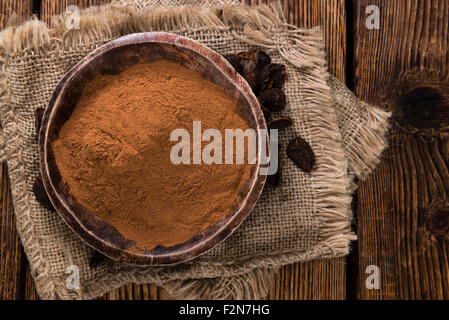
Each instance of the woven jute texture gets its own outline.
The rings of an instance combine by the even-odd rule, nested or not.
[[[164,6],[169,2],[137,0],[97,7],[81,11],[79,30],[67,30],[66,16],[55,18],[52,27],[34,19],[22,25],[9,27],[0,34],[1,78],[0,119],[3,128],[0,143],[0,160],[7,162],[18,229],[40,297],[46,299],[87,299],[97,297],[128,282],[158,284],[178,298],[259,298],[265,295],[273,275],[281,265],[321,258],[332,258],[348,254],[350,241],[356,239],[350,228],[351,219],[350,202],[351,175],[366,177],[378,161],[384,147],[389,115],[356,99],[342,84],[328,75],[322,37],[319,29],[297,29],[286,24],[278,7],[263,6],[252,8],[216,1],[210,6],[199,6],[202,1],[187,1],[188,6]],[[70,230],[56,213],[45,209],[37,202],[32,192],[32,186],[39,169],[39,162],[34,114],[35,108],[44,108],[58,82],[69,69],[94,49],[122,35],[149,31],[168,31],[192,38],[222,54],[234,53],[261,46],[275,61],[287,65],[288,80],[285,86],[288,108],[281,114],[294,119],[295,125],[280,135],[280,143],[284,145],[299,134],[309,142],[317,157],[317,166],[311,174],[304,174],[283,154],[283,186],[277,189],[267,188],[250,216],[232,236],[211,251],[190,262],[168,267],[137,267],[108,260],[92,269],[88,264],[93,252]],[[68,266],[79,267],[80,289],[70,289],[66,284]],[[175,1],[177,5],[185,4],[185,1]]]

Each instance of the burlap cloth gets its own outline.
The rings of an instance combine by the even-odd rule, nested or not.
[[[0,114],[2,127],[0,159],[7,162],[18,229],[40,297],[46,299],[84,299],[97,297],[128,282],[158,284],[178,298],[260,298],[266,294],[273,275],[283,265],[320,258],[332,258],[348,254],[350,242],[356,238],[351,229],[351,176],[366,177],[378,162],[381,152],[385,148],[389,114],[357,100],[339,81],[328,76],[321,29],[297,29],[286,24],[279,9],[264,6],[252,8],[224,4],[220,1],[213,1],[202,7],[160,7],[170,3],[174,5],[184,4],[201,5],[203,1],[162,1],[138,0],[118,2],[101,7],[94,7],[81,12],[80,30],[67,30],[64,16],[57,18],[51,27],[35,19],[22,25],[9,27],[0,34],[1,66],[1,87]],[[137,267],[108,260],[95,268],[88,266],[93,250],[85,245],[65,224],[57,214],[42,207],[35,199],[32,188],[39,166],[34,110],[45,107],[57,83],[69,69],[90,52],[101,45],[124,34],[158,30],[174,32],[194,39],[222,54],[235,53],[259,46],[268,52],[275,62],[287,64],[288,79],[285,87],[288,105],[283,114],[294,118],[294,127],[280,134],[280,141],[284,146],[299,134],[309,142],[317,157],[317,167],[310,175],[302,172],[284,154],[283,186],[276,189],[268,187],[248,219],[230,238],[209,252],[190,262],[168,267]],[[71,265],[79,266],[81,286],[78,291],[66,287],[66,268]]]

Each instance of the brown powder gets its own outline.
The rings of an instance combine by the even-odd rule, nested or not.
[[[178,142],[170,142],[170,135],[173,129],[184,128],[192,134],[193,121],[201,121],[203,131],[209,128],[219,129],[224,134],[225,129],[245,128],[249,126],[238,114],[236,105],[221,88],[201,77],[197,72],[191,71],[177,64],[162,60],[157,62],[137,65],[117,75],[99,75],[84,88],[82,96],[69,120],[65,123],[53,147],[57,164],[63,178],[78,201],[98,217],[114,227],[126,238],[135,241],[138,250],[149,250],[159,245],[167,247],[183,243],[212,224],[224,218],[238,199],[237,193],[250,176],[251,165],[174,165],[170,159],[171,148]]]

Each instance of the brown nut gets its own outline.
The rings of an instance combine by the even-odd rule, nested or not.
[[[316,162],[314,153],[312,149],[308,143],[303,139],[301,137],[297,137],[290,142],[287,149],[287,154],[291,160],[293,160],[296,165],[305,172],[308,173],[312,171],[314,167]]]
[[[256,63],[257,68],[261,70],[267,65],[271,63],[271,59],[267,53],[259,49],[255,49],[257,50],[252,50],[244,52],[239,53],[238,55],[241,59],[255,61]]]
[[[283,117],[285,118],[279,118],[271,120],[267,123],[267,124],[268,129],[275,129],[280,130],[285,129],[289,127],[293,124],[293,120],[292,119],[288,117]]]
[[[270,88],[282,88],[286,80],[287,72],[286,74],[286,69],[285,65],[273,63],[270,63],[264,67],[261,73],[260,78],[260,87],[262,91],[266,90]]]
[[[107,259],[107,257],[97,251],[94,251],[89,261],[89,265],[92,269],[97,267],[104,263]]]
[[[271,112],[276,112],[280,111],[284,109],[286,105],[286,96],[283,90],[279,88],[272,88],[265,90],[260,94],[258,99],[260,103],[263,107]]]
[[[237,72],[241,74],[241,66],[240,61],[241,63],[241,59],[238,55],[234,54],[229,54],[231,55],[224,55],[224,57],[234,68]]]
[[[248,83],[253,91],[257,95],[260,91],[260,76],[263,68],[271,62],[271,58],[262,50],[250,50],[252,51],[242,52],[238,54],[230,55],[223,56],[228,60],[238,73],[240,73],[243,77]]]

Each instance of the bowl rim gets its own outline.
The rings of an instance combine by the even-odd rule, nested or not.
[[[86,228],[73,212],[66,199],[62,199],[60,194],[53,182],[48,163],[48,137],[53,118],[54,112],[60,102],[61,94],[80,70],[88,65],[93,59],[119,47],[148,43],[158,43],[176,46],[191,50],[207,59],[225,76],[234,83],[247,101],[251,109],[252,116],[258,129],[267,130],[265,119],[257,99],[246,81],[238,74],[227,60],[221,55],[209,48],[192,39],[178,35],[164,32],[147,32],[130,34],[116,39],[101,46],[89,54],[68,71],[58,84],[53,93],[42,118],[42,123],[39,133],[40,168],[43,184],[51,202],[58,213],[78,237],[89,246],[114,260],[121,261],[129,264],[151,266],[176,264],[189,261],[207,252],[229,237],[242,223],[249,215],[260,197],[268,176],[258,174],[261,167],[260,156],[256,164],[256,177],[252,179],[252,183],[243,205],[229,217],[225,218],[226,222],[211,235],[204,240],[197,243],[187,249],[177,250],[171,253],[154,255],[150,253],[134,253],[115,246],[111,243],[102,239]]]

